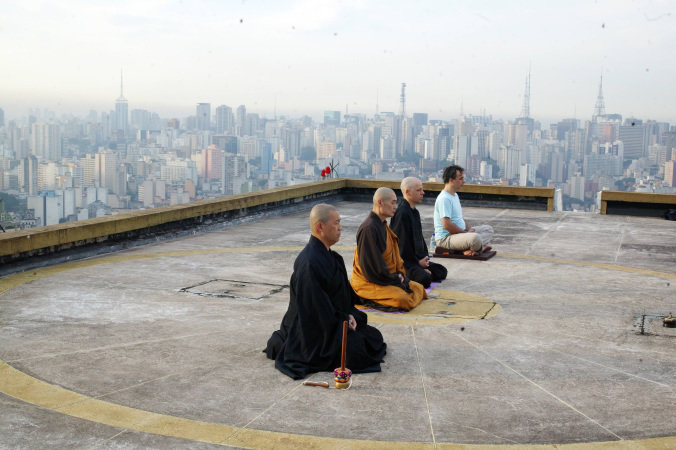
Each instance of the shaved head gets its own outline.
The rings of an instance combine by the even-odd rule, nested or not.
[[[326,224],[329,220],[331,216],[331,212],[336,210],[336,208],[328,204],[316,204],[312,209],[310,215],[310,225],[311,231],[314,235],[317,231],[316,228],[317,223],[320,222]]]
[[[402,194],[411,207],[411,208],[415,208],[417,204],[421,203],[423,201],[424,193],[422,181],[415,177],[407,177],[402,180],[400,187]]]
[[[397,198],[395,193],[392,189],[385,187],[380,187],[375,192],[373,198],[373,212],[379,216],[381,220],[385,220],[385,219],[393,216],[397,207]]]
[[[392,189],[385,187],[379,187],[375,192],[373,198],[373,202],[375,206],[377,204],[379,200],[388,200],[393,197],[397,198],[395,193]]]
[[[405,177],[401,182],[401,183],[400,187],[402,194],[405,194],[407,189],[411,190],[415,187],[421,182],[418,178],[414,177]]]

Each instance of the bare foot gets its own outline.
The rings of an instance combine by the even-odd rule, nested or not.
[[[477,254],[477,252],[472,250],[467,250],[462,253],[466,256],[476,256]]]

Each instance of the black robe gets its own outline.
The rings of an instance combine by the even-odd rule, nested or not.
[[[429,287],[432,281],[441,281],[445,279],[447,275],[447,269],[442,265],[430,261],[428,269],[432,274],[428,274],[419,264],[419,261],[428,255],[428,249],[422,231],[421,221],[419,212],[416,208],[412,208],[406,199],[402,198],[390,222],[390,228],[397,234],[400,254],[404,262],[408,277],[412,280],[421,283],[425,288]]]
[[[348,330],[346,366],[356,373],[379,372],[381,363],[386,352],[386,345],[379,330],[367,324],[367,315],[353,306],[360,301],[348,281],[343,258],[337,253],[327,249],[320,240],[313,236],[296,259],[290,283],[290,303],[279,330],[272,334],[264,351],[270,359],[275,359],[276,368],[296,380],[318,371],[331,371],[340,366],[341,358],[343,321],[351,314],[357,322],[357,330]]]

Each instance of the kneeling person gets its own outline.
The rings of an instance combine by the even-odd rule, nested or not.
[[[419,283],[428,288],[432,282],[437,282],[446,279],[447,269],[442,265],[430,261],[428,250],[422,231],[422,226],[419,212],[415,207],[422,202],[424,194],[422,183],[417,177],[407,177],[401,181],[401,191],[403,196],[391,220],[391,228],[397,236],[400,255],[403,260],[406,272],[410,279]]]
[[[368,325],[366,314],[353,307],[359,301],[348,280],[343,258],[329,248],[340,239],[341,229],[340,216],[334,207],[326,204],[318,204],[312,210],[310,216],[311,237],[308,243],[295,260],[293,273],[290,282],[290,303],[279,330],[272,334],[264,351],[270,359],[274,359],[276,368],[293,379],[299,379],[317,371],[331,371],[341,365],[342,323],[348,321],[349,328],[347,340],[346,366],[356,373],[379,372],[381,363],[386,352],[386,345],[379,330]]]
[[[353,262],[353,271],[350,283],[359,297],[375,302],[383,306],[399,309],[409,310],[417,306],[427,295],[423,286],[407,277],[403,261],[399,253],[398,240],[396,234],[388,227],[386,219],[393,216],[397,207],[397,200],[394,191],[388,188],[382,187],[376,190],[373,199],[373,209],[367,218],[360,226],[357,233],[357,247],[355,251]]]

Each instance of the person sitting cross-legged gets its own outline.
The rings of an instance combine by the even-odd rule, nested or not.
[[[438,196],[435,202],[434,217],[435,237],[438,251],[441,248],[462,252],[468,256],[475,256],[480,253],[491,250],[491,247],[487,245],[493,237],[493,228],[489,225],[482,225],[474,227],[470,227],[463,218],[462,207],[457,193],[465,185],[464,169],[456,165],[451,165],[444,170],[443,174],[444,188]]]
[[[443,265],[430,261],[428,250],[423,234],[419,210],[415,207],[423,201],[424,193],[422,182],[418,178],[412,177],[402,179],[401,186],[402,198],[390,222],[390,226],[398,238],[399,251],[404,264],[408,278],[421,284],[428,289],[432,282],[438,282],[447,278],[447,270]]]
[[[396,195],[392,189],[381,187],[374,194],[372,211],[360,226],[357,232],[357,246],[354,253],[352,278],[350,282],[356,293],[362,299],[374,302],[376,306],[401,310],[409,310],[415,308],[427,295],[422,285],[408,278],[399,250],[396,234],[388,227],[386,219],[393,216],[397,207]]]

